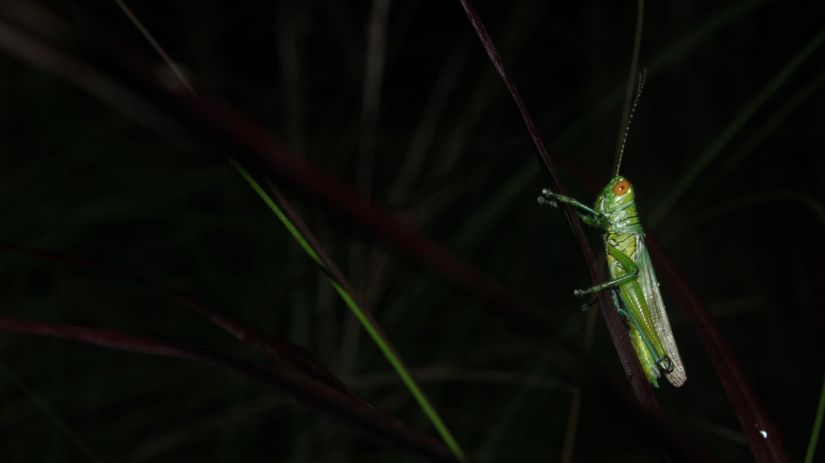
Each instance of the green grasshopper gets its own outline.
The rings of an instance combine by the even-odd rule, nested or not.
[[[596,199],[595,206],[591,208],[575,199],[544,189],[538,199],[539,204],[556,205],[556,202],[565,203],[575,207],[580,218],[587,224],[604,231],[604,240],[610,280],[592,287],[573,291],[579,296],[609,289],[620,313],[627,323],[632,344],[648,380],[656,387],[662,373],[672,385],[679,387],[687,380],[686,373],[675,342],[649,254],[645,245],[644,231],[639,220],[634,197],[634,188],[626,178],[618,174],[624,142],[622,142],[614,175]],[[634,110],[644,83],[642,76],[633,106]],[[629,118],[625,130],[625,140],[629,124]]]

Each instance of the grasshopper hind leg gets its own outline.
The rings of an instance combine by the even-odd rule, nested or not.
[[[670,365],[671,371],[673,368],[672,363],[666,355],[662,358],[656,359],[656,355],[652,345],[645,336],[635,320],[618,297],[618,291],[614,289],[610,291],[614,303],[619,313],[625,321],[628,328],[631,341],[638,358],[643,371],[648,380],[654,387],[658,388],[658,380],[661,376],[660,369],[666,371],[661,362],[665,361]]]
[[[628,325],[630,325],[630,315],[621,302],[618,296],[618,291],[614,289],[609,292],[613,300],[613,302],[619,313],[623,318]]]
[[[656,361],[657,365],[666,373],[670,373],[674,371],[674,365],[672,361],[668,355],[664,355]]]

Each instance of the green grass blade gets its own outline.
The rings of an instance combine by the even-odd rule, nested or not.
[[[651,79],[660,72],[671,68],[725,29],[769,2],[769,0],[748,0],[729,6],[724,7],[710,17],[699,24],[687,34],[666,45],[654,53],[646,62],[645,66],[648,75]],[[582,105],[589,109],[580,116],[576,117],[550,144],[557,149],[565,149],[576,139],[591,133],[592,126],[609,111],[621,103],[621,99],[624,94],[625,85],[621,83],[616,85],[608,92]]]
[[[466,461],[466,457],[463,451],[429,400],[413,378],[385,335],[375,322],[358,304],[346,289],[328,273],[329,269],[316,251],[271,197],[249,173],[246,169],[230,157],[230,161],[252,188],[267,205],[311,259],[324,271],[331,284],[346,305],[356,317],[384,355],[437,431],[444,442],[459,461]]]
[[[824,376],[815,420],[813,428],[807,449],[804,463],[813,463],[819,436],[821,433],[823,421],[823,417],[825,416],[825,378]]]
[[[784,202],[795,203],[809,211],[825,230],[825,207],[813,197],[795,191],[785,190],[776,190],[763,193],[734,198],[704,209],[696,214],[691,221],[680,228],[678,234],[673,235],[672,241],[677,242],[709,224],[722,218],[734,218],[736,214],[746,213],[748,208],[765,208],[767,203]]]
[[[4,379],[9,383],[22,392],[31,403],[63,434],[81,451],[92,461],[103,461],[80,434],[76,431],[42,398],[25,384],[23,380],[19,378],[17,374],[10,370],[4,365],[0,363],[0,378]]]
[[[276,216],[315,264],[324,271],[335,290],[375,342],[411,393],[421,409],[429,419],[443,440],[458,461],[466,461],[465,454],[429,400],[417,384],[376,323],[355,301],[351,294],[329,273],[329,269],[321,257],[283,211],[247,170],[229,155],[229,160],[236,169]],[[125,4],[119,0],[115,1],[172,70],[190,93],[196,94],[194,89],[160,45]]]
[[[741,143],[737,150],[726,157],[722,164],[709,175],[703,178],[703,190],[695,195],[691,194],[690,198],[693,204],[704,204],[714,193],[715,187],[722,183],[740,166],[751,156],[758,152],[758,148],[793,114],[805,103],[818,93],[825,85],[825,72],[822,72],[797,92],[777,110],[772,114],[770,118],[754,131],[752,135]]]
[[[504,439],[516,424],[518,419],[525,411],[527,407],[536,406],[533,386],[544,378],[549,368],[549,364],[544,360],[534,366],[527,379],[513,395],[511,399],[502,410],[495,422],[487,431],[487,436],[484,444],[478,453],[479,462],[485,463],[497,461],[502,456],[498,452]],[[564,384],[565,389],[570,386]]]
[[[655,52],[645,67],[650,75],[669,69],[739,19],[745,17],[760,7],[770,3],[768,0],[747,0],[729,7],[725,7],[698,25],[692,32]],[[514,174],[485,202],[485,207],[476,209],[459,232],[455,234],[455,246],[464,251],[469,251],[483,239],[482,232],[505,210],[511,207],[514,202],[522,201],[522,197],[540,174],[540,170],[533,162],[529,164]],[[610,91],[588,102],[585,106],[587,110],[576,118],[550,141],[549,145],[559,150],[567,150],[575,139],[589,132],[595,122],[606,113],[620,103],[624,88],[623,84],[618,84]]]
[[[825,29],[820,29],[808,43],[779,70],[776,74],[748,104],[739,112],[722,132],[689,167],[684,175],[676,183],[664,198],[649,220],[650,227],[654,228],[660,224],[668,214],[674,205],[690,188],[697,180],[703,172],[727,146],[739,132],[754,116],[762,107],[786,82],[791,76],[819,47],[825,40]]]

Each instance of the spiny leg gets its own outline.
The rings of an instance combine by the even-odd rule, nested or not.
[[[612,290],[611,295],[618,312],[624,319],[627,323],[629,328],[636,332],[650,356],[657,367],[667,373],[670,373],[674,368],[672,361],[666,354],[659,356],[652,342],[645,333],[638,321],[619,299],[617,290]],[[653,384],[658,387],[658,385],[655,381]]]
[[[542,190],[542,196],[537,197],[538,204],[543,205],[548,205],[554,207],[558,207],[559,203],[563,203],[568,204],[577,208],[576,213],[583,222],[592,227],[604,229],[606,217],[588,206],[573,198],[555,193],[546,188]]]
[[[537,197],[537,202],[541,205],[545,205],[556,206],[555,202],[565,203],[575,207],[583,211],[588,215],[594,216],[598,216],[602,215],[595,210],[574,198],[556,193],[547,188],[542,190],[541,195]]]

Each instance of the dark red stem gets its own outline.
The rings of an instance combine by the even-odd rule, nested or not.
[[[692,289],[686,278],[653,240],[648,236],[647,241],[654,260],[671,287],[677,289],[671,293],[682,311],[687,316],[704,347],[745,434],[756,462],[789,462],[790,459],[786,452],[778,429],[772,424],[741,370],[730,346],[720,331],[716,322],[704,303]]]
[[[220,368],[284,391],[304,403],[341,416],[406,447],[437,461],[456,462],[451,453],[441,442],[365,404],[353,400],[350,396],[316,381],[308,380],[274,368],[260,367],[226,355],[188,347],[179,344],[146,337],[136,336],[116,331],[80,326],[57,324],[7,318],[0,318],[0,331],[19,334],[43,336],[73,341],[123,351],[196,361]]]
[[[509,75],[503,61],[471,0],[459,0],[490,59],[509,92],[521,116],[533,143],[539,160],[551,178],[556,191],[562,195],[565,191],[553,159],[546,148],[541,136],[516,86]],[[643,372],[629,338],[627,330],[610,297],[603,291],[598,294],[601,310],[610,334],[634,394],[644,409],[651,413],[657,414],[661,413],[656,397]],[[577,240],[594,284],[598,284],[604,281],[602,266],[598,263],[591,246],[584,233],[580,222],[571,206],[563,205],[567,220]]]

